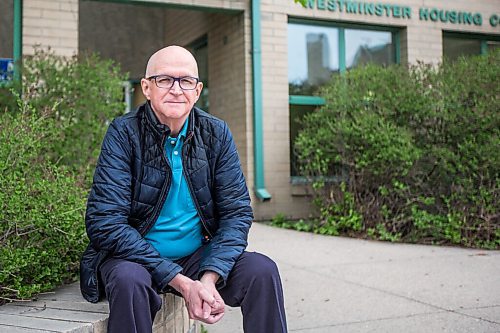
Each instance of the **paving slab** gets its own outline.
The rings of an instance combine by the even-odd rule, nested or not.
[[[5,333],[10,332],[10,327],[38,329],[42,331],[45,330],[55,332],[62,332],[69,331],[72,333],[92,333],[93,329],[91,324],[83,324],[79,322],[75,322],[64,320],[65,321],[50,319],[40,318],[0,313],[0,322],[2,323],[1,330],[5,327],[9,329],[0,332]]]
[[[479,333],[500,332],[500,251],[492,251],[371,241],[339,237],[324,236],[271,227],[263,224],[254,223],[249,236],[249,251],[257,251],[268,255],[276,261],[281,272],[284,288],[288,324],[290,332],[413,332],[417,333],[438,332],[475,332]],[[239,309],[228,308],[225,317],[216,325],[204,325],[210,333],[242,333],[242,317]]]
[[[391,318],[355,323],[347,323],[342,325],[324,326],[316,326],[306,329],[300,329],[298,330],[290,329],[290,332],[305,333],[330,333],[334,332],[351,333],[379,333],[398,332],[411,333],[434,332],[453,332],[460,333],[465,332],[498,333],[500,329],[500,325],[490,323],[472,318],[465,317],[450,313],[445,312],[441,313],[426,314],[397,318]]]
[[[57,331],[54,331],[44,330],[38,329],[22,328],[10,326],[7,326],[0,324],[0,333],[53,333]]]

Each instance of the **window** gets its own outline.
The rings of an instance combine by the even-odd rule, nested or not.
[[[500,46],[500,37],[497,36],[481,35],[461,33],[443,32],[443,57],[450,60],[454,60],[462,56],[468,56],[484,54],[497,48]]]
[[[209,113],[209,92],[208,63],[208,46],[207,37],[206,35],[190,44],[188,48],[193,54],[197,62],[198,66],[199,79],[203,84],[203,89],[199,99],[196,104],[196,106]]]
[[[383,27],[322,23],[290,19],[288,26],[288,72],[290,115],[289,123],[290,133],[290,168],[293,182],[300,174],[297,164],[297,159],[293,150],[293,143],[300,129],[300,121],[306,114],[315,110],[325,103],[323,99],[315,95],[321,86],[327,83],[332,76],[364,64],[371,63],[387,65],[399,62],[399,36],[397,30]]]

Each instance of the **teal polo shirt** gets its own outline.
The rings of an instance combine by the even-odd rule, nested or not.
[[[145,236],[145,237],[160,254],[163,257],[175,260],[191,254],[197,250],[202,244],[202,228],[200,219],[191,195],[183,172],[182,157],[182,147],[187,134],[188,120],[187,118],[179,134],[176,138],[168,136],[165,146],[165,152],[172,170],[172,174],[171,185],[165,202],[158,218],[154,225]]]

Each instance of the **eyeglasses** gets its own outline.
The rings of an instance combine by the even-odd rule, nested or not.
[[[154,80],[156,85],[158,88],[171,89],[177,80],[178,83],[179,81],[179,85],[182,90],[194,90],[199,82],[198,78],[188,76],[180,77],[174,77],[167,75],[157,75],[146,78],[148,80]]]

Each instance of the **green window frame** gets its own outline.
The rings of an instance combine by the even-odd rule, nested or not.
[[[334,21],[313,20],[289,17],[288,24],[300,24],[314,26],[336,28],[338,32],[338,51],[339,71],[341,75],[348,70],[346,63],[346,29],[352,29],[374,31],[390,32],[394,49],[393,59],[396,64],[401,64],[400,41],[400,28],[384,26],[359,24],[351,24]],[[308,108],[319,108],[326,104],[323,97],[312,95],[297,95],[291,94],[289,97],[289,110],[301,106]],[[294,161],[293,152],[293,142],[295,138],[291,135],[296,132],[292,127],[295,121],[290,114],[289,124],[290,134],[290,175],[292,184],[304,184],[308,183],[305,177],[296,174],[297,171],[293,165]]]

